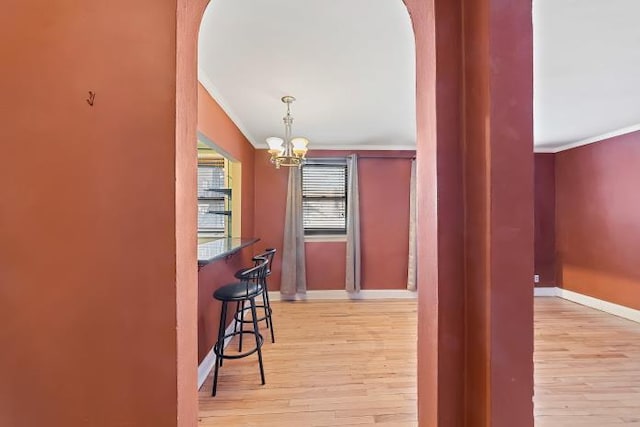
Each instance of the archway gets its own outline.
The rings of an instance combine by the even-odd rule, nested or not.
[[[533,426],[532,403],[532,293],[529,285],[532,274],[532,106],[531,1],[486,0],[469,5],[465,2],[406,0],[416,36],[417,79],[419,248],[418,253],[420,274],[418,375],[419,383],[418,409],[421,426]],[[199,24],[208,0],[179,0],[177,17],[176,118],[176,200],[178,351],[178,418],[190,423],[197,412],[193,361],[195,357],[195,282],[193,243],[195,239],[194,198],[196,114],[196,43]]]

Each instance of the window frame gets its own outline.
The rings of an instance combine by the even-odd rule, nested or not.
[[[314,238],[325,236],[333,238],[338,238],[347,234],[347,218],[349,202],[349,193],[348,188],[349,170],[348,163],[346,158],[316,158],[314,159],[307,159],[301,170],[302,199],[303,207],[303,220],[304,236]],[[345,182],[344,193],[344,197],[340,196],[317,197],[305,196],[304,191],[304,169],[309,166],[314,167],[343,167],[345,172],[344,177]],[[344,228],[339,229],[319,228],[308,228],[304,227],[304,203],[305,199],[325,199],[340,200],[344,199]]]

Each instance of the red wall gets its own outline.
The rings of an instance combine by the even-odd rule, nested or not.
[[[286,169],[277,170],[269,163],[267,150],[255,150],[255,160],[254,164],[255,178],[255,206],[257,206],[255,218],[255,235],[261,239],[257,246],[257,251],[270,246],[278,250],[272,264],[272,273],[269,278],[269,290],[278,290],[280,286],[283,235],[286,204],[286,193],[288,174]]]
[[[200,83],[198,89],[198,130],[241,163],[242,167],[242,205],[241,220],[243,237],[254,237],[254,148]],[[218,260],[203,267],[198,274],[198,363],[200,363],[210,350],[215,342],[218,330],[221,303],[212,298],[213,292],[219,287],[234,280],[233,274],[241,268],[250,265],[254,247],[247,247],[227,260]]]
[[[538,286],[557,286],[555,267],[556,252],[555,231],[555,154],[549,153],[536,153],[534,157],[535,185],[534,216],[535,221],[534,228],[535,235],[534,239],[535,273],[541,277]]]
[[[556,155],[556,174],[558,275],[564,288],[636,309],[640,309],[640,264],[638,260],[640,252],[640,131],[585,146],[561,152]]]
[[[330,151],[316,150],[310,152],[310,157],[342,157],[354,153],[366,156],[380,156],[380,158],[359,158],[359,178],[361,221],[362,278],[362,289],[405,289],[407,283],[410,176],[410,159],[415,153],[411,151],[390,152],[344,151]],[[256,192],[256,204],[259,208],[256,212],[255,227],[256,235],[262,238],[262,246],[272,246],[282,249],[287,181],[288,174],[286,169],[277,170],[269,163],[267,150],[257,150],[255,166]],[[307,286],[308,290],[345,289],[346,242],[307,242],[305,246],[307,265]],[[276,255],[270,289],[279,289],[281,265],[281,257]],[[407,156],[403,159],[385,159],[384,156]]]
[[[366,158],[358,160],[359,170],[362,274],[362,284],[364,289],[406,289],[408,273],[410,181],[411,177],[411,161],[407,159],[375,159]],[[408,158],[416,154],[410,153]]]

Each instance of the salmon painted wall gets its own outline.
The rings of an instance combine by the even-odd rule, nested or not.
[[[640,309],[640,264],[637,257],[640,252],[640,193],[638,189],[640,178],[640,132],[636,132],[581,147],[557,153],[556,158],[556,174],[558,275],[564,288],[635,309]]]
[[[219,147],[223,149],[242,164],[242,202],[241,227],[243,237],[254,237],[254,148],[215,100],[211,96],[202,85],[198,83],[198,130],[205,135]]]
[[[315,150],[310,152],[309,157],[342,157],[354,153],[366,156],[380,156],[380,159],[359,158],[359,178],[361,219],[362,289],[405,289],[407,284],[410,175],[410,159],[415,153],[411,151],[392,152],[342,151]],[[269,163],[267,150],[257,150],[255,166],[256,176],[256,215],[255,219],[256,235],[262,238],[261,245],[282,248],[288,174],[286,169],[277,170]],[[307,266],[307,288],[311,290],[344,289],[346,248],[345,242],[305,242]],[[270,285],[272,289],[279,289],[281,268],[281,256],[276,256]],[[407,159],[384,159],[385,155],[405,155]]]
[[[535,185],[534,215],[535,219],[534,230],[534,253],[535,273],[541,277],[538,286],[557,286],[555,270],[556,249],[555,234],[555,153],[536,153],[534,157]]]
[[[195,405],[195,365],[189,364],[190,378],[179,377],[181,355],[190,352],[185,340],[185,352],[178,352],[179,332],[196,327],[179,321],[191,315],[177,311],[178,281],[176,218],[176,181],[180,182],[176,154],[176,3],[139,0],[109,2],[47,1],[36,0],[5,2],[0,19],[2,53],[0,157],[0,311],[4,323],[0,335],[0,426],[27,427],[46,424],[53,427],[147,425],[170,427],[178,424],[179,399],[178,382],[189,392],[191,412]],[[196,272],[195,247],[180,254],[192,267],[193,280]],[[88,90],[97,93],[93,107],[86,102]],[[195,189],[195,176],[183,186]]]
[[[203,86],[198,84],[198,130],[241,163],[242,167],[242,197],[241,220],[243,237],[254,237],[254,148]],[[217,336],[221,306],[220,302],[213,299],[212,295],[215,290],[223,285],[234,281],[234,273],[241,268],[250,265],[254,247],[247,247],[227,260],[218,260],[203,267],[198,274],[198,364],[202,361],[214,344]]]

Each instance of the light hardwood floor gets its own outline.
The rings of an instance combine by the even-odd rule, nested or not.
[[[217,397],[210,398],[211,376],[200,391],[200,426],[275,426],[282,427],[372,425],[401,427],[416,426],[416,301],[315,301],[290,303],[274,303],[276,345],[266,341],[263,348],[267,385],[260,386],[256,357],[226,361],[221,371]],[[557,298],[535,298],[535,411],[536,427],[618,427],[640,424],[640,325]],[[266,339],[269,331],[262,330]]]
[[[535,405],[536,427],[619,427],[629,425],[640,426],[640,324],[636,323],[557,298],[536,298],[535,311]]]
[[[220,373],[217,396],[210,397],[212,378],[208,378],[200,393],[200,426],[273,426],[282,427],[374,425],[400,427],[417,425],[416,386],[416,302],[410,301],[379,301],[283,302],[273,303],[276,343],[272,344],[267,338],[268,330],[262,330],[265,341],[263,352],[266,380],[266,385],[261,386],[256,356],[225,362]],[[233,341],[229,348],[236,348]]]

